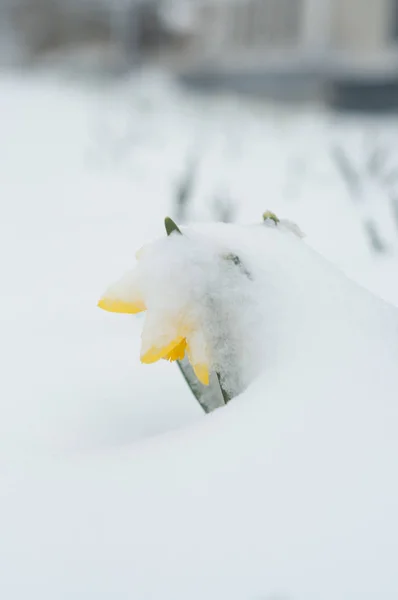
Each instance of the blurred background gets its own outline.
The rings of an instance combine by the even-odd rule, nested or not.
[[[398,0],[369,0],[365,7],[361,0],[0,0],[2,55],[4,64],[36,65],[42,61],[69,61],[101,74],[124,75],[137,65],[156,64],[169,69],[181,80],[200,89],[226,89],[250,94],[257,93],[280,99],[299,100],[319,99],[340,108],[384,110],[397,107],[397,80]]]
[[[69,335],[75,325],[78,335],[103,336],[95,304],[106,285],[134,263],[135,250],[151,236],[163,234],[163,217],[168,214],[181,224],[191,221],[260,222],[265,209],[297,222],[307,236],[307,242],[364,286],[398,306],[398,0],[257,0],[0,0],[0,104],[1,126],[0,163],[0,247],[2,259],[1,303],[6,320],[20,329],[23,338],[32,313],[51,334],[66,321]]]
[[[398,64],[398,0],[340,0],[0,0],[0,102],[3,125],[0,168],[3,228],[10,219],[37,219],[52,231],[69,212],[77,222],[102,219],[108,226],[129,223],[129,240],[151,233],[154,220],[170,212],[178,221],[207,220],[254,222],[269,208],[300,223],[311,244],[362,283],[392,301],[398,302],[396,259],[398,231],[398,158],[397,154]]]
[[[28,433],[41,445],[48,437],[60,444],[62,430],[85,445],[90,437],[114,443],[169,429],[196,416],[197,405],[186,401],[186,390],[177,371],[162,363],[146,371],[138,362],[141,321],[110,316],[96,309],[97,300],[109,283],[135,264],[135,250],[155,235],[164,235],[163,218],[170,214],[180,225],[191,221],[260,222],[265,209],[296,222],[307,236],[305,241],[372,292],[398,305],[398,0],[242,0],[0,0],[0,254],[1,258],[0,303],[2,378],[3,415],[0,423],[1,441],[20,449]]]

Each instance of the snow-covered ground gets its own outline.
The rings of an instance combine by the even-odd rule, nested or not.
[[[138,361],[142,318],[105,314],[95,306],[106,285],[134,264],[134,251],[149,239],[163,234],[163,217],[176,214],[175,191],[191,159],[197,161],[194,192],[185,212],[188,220],[205,221],[220,215],[220,203],[230,206],[238,223],[259,223],[266,208],[297,222],[307,235],[305,242],[379,296],[398,305],[398,234],[393,189],[364,174],[364,191],[352,199],[332,158],[334,148],[339,147],[362,169],[371,149],[378,145],[391,147],[388,159],[393,170],[398,124],[389,118],[374,121],[333,117],[316,108],[291,111],[261,104],[243,104],[232,98],[191,98],[176,89],[163,76],[145,77],[113,86],[76,83],[49,75],[3,74],[0,80],[2,131],[0,150],[1,211],[0,348],[2,371],[0,385],[0,596],[12,600],[30,598],[138,599],[397,598],[398,592],[396,533],[396,413],[394,407],[396,333],[394,317],[384,320],[385,305],[366,296],[362,340],[357,324],[350,329],[364,343],[351,379],[347,366],[337,388],[331,384],[329,393],[304,383],[301,359],[290,373],[297,385],[277,370],[266,397],[258,387],[245,405],[243,397],[206,419],[190,395],[176,367],[164,362],[143,366]],[[336,278],[332,284],[344,287],[349,305],[361,292]],[[319,266],[305,272],[314,299]],[[368,223],[382,242],[383,252],[374,251]],[[380,322],[379,333],[367,323],[369,316]],[[352,337],[344,350],[352,361]],[[342,390],[352,389],[348,407]],[[315,360],[306,340],[306,357]],[[380,413],[373,402],[379,390]]]

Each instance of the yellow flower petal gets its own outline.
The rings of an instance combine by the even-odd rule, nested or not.
[[[136,270],[131,270],[124,274],[122,278],[110,285],[106,290],[98,303],[98,307],[109,312],[127,314],[136,314],[146,310],[146,303],[141,293]]]
[[[207,365],[205,364],[195,364],[193,365],[192,365],[194,372],[199,381],[204,385],[209,385],[209,370]]]
[[[165,358],[172,354],[173,355],[181,350],[176,350],[186,338],[179,336],[170,342],[163,346],[152,346],[143,354],[141,354],[141,362],[147,364],[151,364],[163,358]]]
[[[187,354],[195,374],[199,381],[204,385],[209,385],[209,371],[210,373],[207,347],[205,339],[202,332],[199,330],[194,330],[187,340]]]
[[[136,314],[146,310],[146,307],[143,301],[129,302],[124,301],[107,297],[102,297],[98,303],[98,307],[106,311],[114,313],[129,314]]]
[[[170,361],[183,360],[185,353],[187,343],[185,338],[183,338],[181,342],[176,346],[166,355],[163,358]]]

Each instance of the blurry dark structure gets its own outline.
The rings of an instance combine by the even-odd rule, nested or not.
[[[167,66],[186,84],[204,90],[226,89],[291,101],[323,100],[338,109],[359,110],[395,110],[398,106],[398,0],[0,0],[0,56],[3,62],[17,61],[29,64],[54,55],[68,54],[77,57],[76,64],[94,66],[98,72],[123,72],[148,61]]]
[[[45,52],[58,49],[75,44],[96,42],[101,43],[109,41],[111,25],[106,6],[82,1],[80,7],[78,3],[62,2],[55,0],[0,0],[2,16],[2,22],[7,22],[8,31],[20,48],[21,53],[27,58],[33,58]]]
[[[159,50],[171,43],[173,32],[167,30],[161,17],[159,0],[0,0],[0,47],[3,62],[22,62],[29,63],[42,59],[53,53],[84,52],[97,53],[98,59],[104,68],[113,68],[118,61],[127,68],[136,61],[144,60],[146,55]]]
[[[182,82],[204,89],[225,88],[248,93],[263,94],[281,100],[325,100],[337,108],[372,110],[394,109],[398,107],[398,0],[197,0],[197,28],[185,63],[180,70]]]
[[[324,85],[327,91],[327,99],[330,105],[334,108],[349,111],[375,112],[398,111],[398,73],[377,74],[363,75],[352,72],[340,75],[336,75],[328,82]]]

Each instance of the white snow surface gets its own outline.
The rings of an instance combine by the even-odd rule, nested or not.
[[[394,599],[398,597],[398,487],[396,481],[398,462],[398,310],[351,280],[310,246],[331,258],[359,281],[393,303],[397,297],[395,240],[389,214],[376,193],[358,209],[347,200],[338,183],[296,194],[296,204],[275,193],[277,167],[272,170],[267,190],[251,194],[267,159],[282,166],[283,147],[260,150],[261,131],[254,131],[255,117],[270,135],[275,129],[269,116],[238,108],[246,134],[254,141],[246,163],[247,189],[243,187],[244,164],[231,174],[231,185],[241,198],[237,219],[253,224],[267,207],[297,222],[308,238],[262,225],[195,225],[184,228],[184,235],[196,245],[192,255],[187,249],[180,264],[186,269],[195,257],[202,266],[226,250],[236,253],[252,274],[256,294],[247,293],[257,319],[253,321],[245,303],[233,299],[234,315],[247,333],[240,343],[254,369],[248,389],[227,406],[205,417],[189,393],[176,368],[164,361],[147,367],[138,363],[142,318],[105,314],[95,304],[106,285],[134,264],[134,253],[146,240],[162,236],[162,217],[172,209],[170,198],[191,134],[204,119],[210,132],[216,115],[232,120],[235,108],[221,103],[205,118],[199,102],[182,99],[164,83],[146,96],[138,85],[133,110],[127,90],[87,90],[49,78],[24,78],[2,75],[0,101],[3,119],[0,171],[2,187],[0,314],[2,375],[0,382],[0,597],[8,600],[197,599]],[[114,130],[124,129],[127,110],[135,114],[133,132],[138,154],[127,166],[117,139],[98,142],[92,126],[108,115]],[[298,117],[284,147],[300,146],[299,130],[306,132],[307,161],[320,154],[327,126],[320,116]],[[189,216],[203,220],[207,209],[203,187],[223,172],[213,139],[201,169],[202,204],[199,191]],[[376,217],[390,248],[385,256],[373,256],[366,246],[359,223],[365,211]],[[346,123],[345,139],[351,149],[354,135],[375,125]],[[181,256],[179,240],[163,238],[169,249],[161,258]],[[217,270],[217,278],[230,281],[224,270]],[[206,281],[205,268],[195,281]]]
[[[398,548],[397,487],[394,475],[398,466],[397,443],[398,411],[396,393],[398,386],[398,310],[353,283],[293,235],[260,225],[253,231],[236,225],[206,227],[209,236],[233,249],[260,283],[256,288],[263,342],[264,370],[244,394],[197,425],[143,444],[79,457],[58,458],[26,471],[26,464],[7,476],[2,509],[3,588],[5,597],[23,597],[35,591],[37,597],[83,597],[198,598],[209,597],[256,598],[279,592],[293,598],[394,597],[398,592],[396,561]],[[250,358],[258,359],[251,346],[251,329],[242,343]],[[166,239],[178,260],[183,241]],[[19,577],[22,560],[24,576]]]

